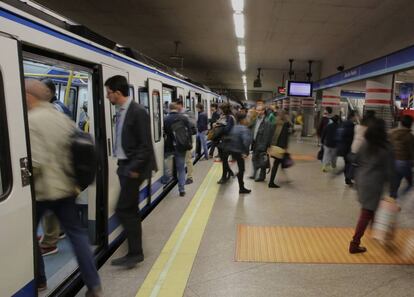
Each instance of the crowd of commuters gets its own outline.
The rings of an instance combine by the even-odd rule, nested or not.
[[[349,252],[353,254],[366,252],[366,248],[360,245],[361,239],[369,224],[373,222],[374,216],[381,200],[386,196],[396,199],[409,191],[412,186],[412,171],[414,155],[414,137],[412,133],[412,126],[413,120],[411,116],[406,115],[402,117],[398,128],[387,131],[385,121],[376,117],[374,110],[366,110],[364,116],[358,125],[355,112],[350,112],[346,121],[341,123],[338,115],[334,115],[331,107],[327,107],[321,120],[317,131],[322,147],[318,155],[322,162],[322,172],[332,171],[336,166],[337,156],[343,157],[345,165],[343,170],[346,186],[355,186],[361,207],[361,211],[353,237],[349,247]],[[402,179],[406,180],[406,188],[399,192]]]
[[[250,178],[257,182],[264,182],[270,171],[268,188],[279,188],[276,178],[279,167],[285,168],[289,162],[289,137],[294,131],[298,142],[302,142],[303,118],[300,112],[292,114],[272,104],[267,106],[259,100],[255,107],[249,109],[242,107],[236,110],[228,103],[212,104],[210,121],[202,104],[197,105],[197,121],[186,111],[181,100],[169,104],[164,120],[165,157],[174,159],[180,197],[185,195],[185,185],[193,183],[193,135],[200,144],[200,156],[207,160],[213,156],[216,148],[222,164],[222,174],[218,184],[225,184],[233,177],[237,177],[240,195],[252,192],[244,186],[245,158],[251,153],[253,171]],[[79,189],[72,177],[70,146],[71,138],[78,127],[72,119],[70,111],[54,97],[55,90],[51,81],[26,80],[26,92],[36,200],[36,225],[42,220],[44,235],[37,248],[37,285],[39,290],[46,289],[46,279],[42,255],[55,252],[56,244],[60,237],[67,235],[73,247],[83,279],[88,289],[86,297],[101,296],[102,292],[100,280],[88,242],[88,237],[76,213],[75,202]],[[405,178],[407,186],[400,195],[407,193],[412,187],[412,171],[414,155],[414,137],[411,131],[413,119],[409,116],[402,117],[400,127],[387,132],[384,121],[376,117],[374,112],[368,110],[358,125],[355,112],[351,112],[343,123],[339,116],[335,115],[332,108],[327,107],[316,132],[322,145],[319,155],[323,172],[334,171],[338,155],[344,159],[345,184],[356,188],[361,207],[361,212],[349,249],[349,253],[359,253],[367,251],[360,244],[366,228],[372,220],[388,185],[390,197],[397,199],[401,182]],[[129,97],[129,85],[124,76],[114,76],[105,81],[106,96],[110,103],[118,107],[115,119],[115,139],[112,153],[118,160],[118,175],[121,188],[115,212],[127,235],[128,251],[125,256],[112,260],[112,265],[131,268],[144,260],[142,245],[141,219],[137,202],[140,186],[157,168],[150,130],[150,117],[146,110]],[[237,163],[238,173],[234,174],[229,165],[229,157]],[[209,139],[212,143],[209,151],[207,146]],[[171,174],[167,169],[166,175]]]

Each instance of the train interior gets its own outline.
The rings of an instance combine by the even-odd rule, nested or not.
[[[54,104],[58,110],[62,111],[65,106],[68,110],[67,115],[74,121],[79,129],[94,135],[92,80],[92,73],[91,69],[26,52],[24,52],[23,59],[23,63],[24,77],[34,79],[48,79],[52,81],[56,89],[55,96],[56,96]],[[38,226],[36,235],[42,247],[44,240],[48,244],[56,245],[57,249],[48,255],[43,255],[48,283],[48,289],[39,296],[46,296],[58,286],[71,274],[76,270],[77,264],[68,239],[64,234],[64,230],[60,230],[58,242],[54,244],[52,243],[57,241],[50,234],[50,221],[52,214],[47,214],[42,219]],[[78,213],[83,226],[88,230],[89,237],[94,249],[98,247],[96,244],[97,233],[96,229],[97,209],[96,189],[94,183],[79,194],[77,199]]]

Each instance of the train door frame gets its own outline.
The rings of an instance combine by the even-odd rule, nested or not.
[[[0,55],[0,85],[0,109],[2,129],[6,142],[4,146],[9,158],[6,169],[8,177],[7,191],[1,194],[0,213],[2,236],[17,234],[20,241],[18,245],[11,241],[5,240],[1,241],[0,246],[2,267],[8,267],[0,272],[0,276],[2,280],[1,295],[8,296],[22,294],[36,294],[35,273],[35,255],[33,246],[36,241],[35,234],[35,198],[33,184],[30,145],[30,141],[27,116],[27,108],[24,93],[21,43],[13,37],[5,34],[0,34],[0,39],[4,55]],[[13,128],[13,133],[8,132]]]
[[[148,98],[150,106],[150,113],[151,125],[152,137],[153,145],[155,153],[158,171],[154,173],[152,177],[152,187],[149,193],[155,197],[163,191],[163,186],[161,180],[164,170],[164,151],[163,122],[164,118],[163,112],[162,95],[163,83],[159,80],[151,78],[148,78],[147,83],[148,94]],[[159,138],[156,139],[155,128],[156,122],[155,113],[157,113],[159,117],[159,126],[156,127],[159,128]],[[158,92],[159,97],[158,100],[158,112],[154,106],[154,95]]]
[[[92,62],[81,61],[71,57],[47,50],[37,48],[27,44],[22,44],[20,53],[21,57],[21,81],[24,82],[24,73],[23,68],[24,54],[28,55],[32,54],[47,59],[52,59],[71,64],[88,69],[91,75],[92,84],[90,92],[92,92],[93,110],[94,136],[95,142],[99,151],[98,156],[97,171],[95,183],[89,186],[95,193],[94,205],[95,217],[94,234],[93,243],[98,246],[95,250],[95,259],[100,262],[105,256],[105,251],[108,245],[107,230],[107,223],[108,219],[106,210],[108,206],[108,193],[107,189],[108,179],[108,165],[106,161],[107,150],[106,149],[106,131],[101,127],[105,127],[105,118],[103,97],[103,93],[101,87],[103,85],[102,78],[102,69],[100,65]],[[66,294],[79,288],[81,281],[79,266],[54,288],[50,293],[51,295],[60,294]],[[37,242],[36,234],[37,230],[33,215],[33,236]],[[35,210],[33,203],[33,213]]]

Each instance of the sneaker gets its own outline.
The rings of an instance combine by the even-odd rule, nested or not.
[[[46,256],[58,253],[59,250],[58,250],[57,246],[53,246],[55,247],[40,247],[42,256]]]
[[[59,240],[66,238],[66,234],[63,232],[60,233],[58,239],[59,237]]]
[[[184,197],[185,195],[185,191],[179,193],[180,197]]]
[[[47,288],[47,283],[45,282],[46,283],[41,283],[37,284],[37,291],[40,292],[45,291]]]
[[[187,185],[192,184],[193,183],[193,179],[191,178],[187,178],[186,182],[184,183]]]

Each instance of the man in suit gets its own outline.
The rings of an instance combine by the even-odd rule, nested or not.
[[[157,169],[151,134],[150,117],[145,108],[133,101],[129,94],[129,86],[127,80],[124,76],[117,75],[106,80],[105,84],[106,92],[106,96],[110,102],[118,107],[116,118],[116,129],[114,145],[113,146],[114,154],[118,159],[118,168],[117,173],[119,177],[121,189],[115,212],[121,223],[126,233],[128,242],[128,252],[126,256],[113,260],[111,265],[121,266],[132,268],[138,263],[143,261],[141,219],[138,206],[139,200],[139,188],[143,181],[151,177],[152,171]]]

